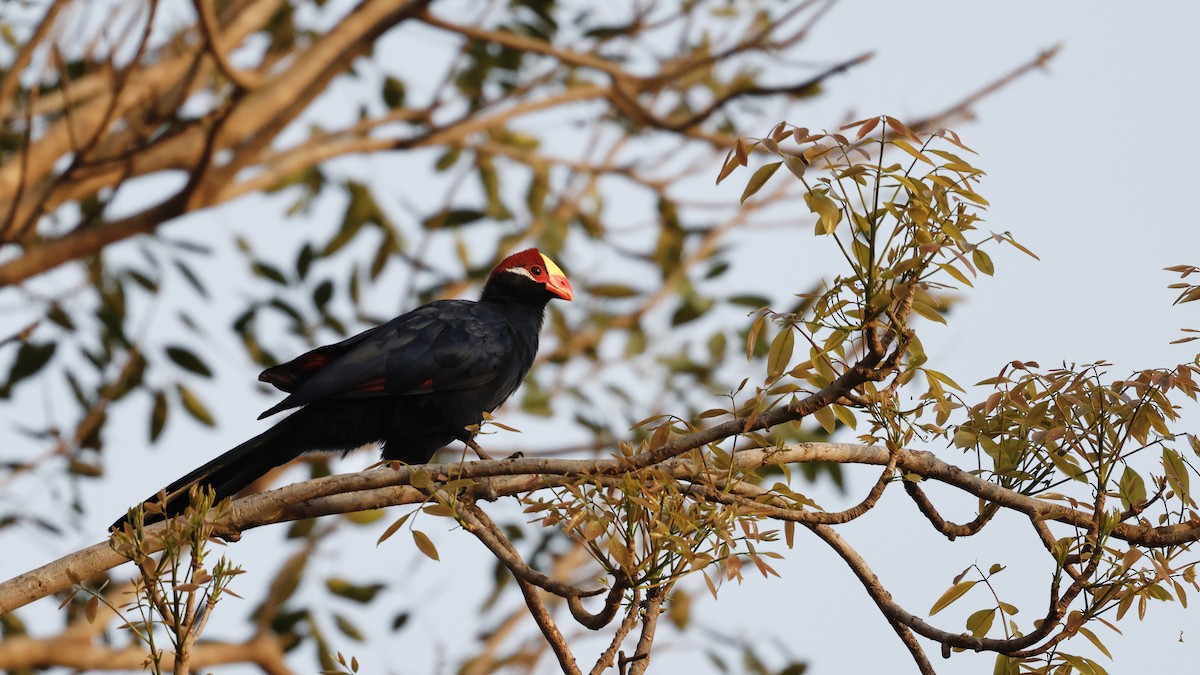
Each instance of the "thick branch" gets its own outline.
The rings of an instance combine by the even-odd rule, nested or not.
[[[82,640],[67,634],[49,639],[40,639],[23,636],[9,637],[0,643],[0,670],[11,671],[33,668],[67,668],[77,671],[111,670],[130,671],[141,671],[146,661],[147,653],[145,647],[133,646],[117,649],[94,645],[90,639]],[[247,642],[237,643],[200,642],[191,648],[189,663],[192,668],[199,670],[224,664],[251,663],[258,665],[266,675],[291,675],[278,640],[265,635],[261,635]],[[165,652],[162,662],[164,669],[172,669],[174,665],[173,655]]]
[[[317,516],[404,504],[418,504],[427,501],[427,494],[406,485],[414,468],[401,467],[325,477],[237,500],[215,530],[219,534],[228,535],[269,524]],[[435,476],[479,479],[469,495],[484,499],[518,495],[596,475],[619,475],[629,469],[629,460],[574,460],[539,458],[525,458],[480,462],[423,465],[422,469]],[[1040,500],[988,482],[938,458],[930,452],[898,450],[897,469],[951,485],[977,497],[1042,520],[1054,520],[1085,531],[1093,527],[1091,513]],[[104,542],[82,550],[0,584],[0,615],[38,599],[71,587],[71,575],[85,579],[126,561]],[[804,443],[778,448],[753,449],[737,452],[733,457],[736,469],[805,462],[830,462],[886,466],[892,457],[886,447],[831,443]],[[1115,527],[1111,536],[1142,547],[1164,547],[1200,541],[1200,526],[1188,524],[1155,527],[1121,524]],[[679,480],[693,476],[702,470],[687,459],[677,458],[662,463],[662,469]],[[745,422],[737,420],[732,433],[698,432],[710,442],[735,434]]]

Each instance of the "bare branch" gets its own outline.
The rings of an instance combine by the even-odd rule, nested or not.
[[[262,82],[261,76],[257,73],[241,71],[235,68],[229,61],[224,48],[220,41],[220,31],[215,14],[209,0],[193,0],[193,5],[197,15],[199,23],[210,53],[216,62],[219,69],[234,85],[243,90],[249,90],[257,88]]]
[[[657,621],[661,613],[668,588],[667,586],[657,586],[650,589],[647,593],[647,597],[641,608],[641,628],[640,635],[636,650],[633,656],[626,658],[622,652],[619,662],[620,672],[626,672],[630,675],[643,675],[649,666],[651,658],[651,649],[656,631]],[[628,670],[624,669],[628,665]]]
[[[952,541],[959,536],[971,536],[979,532],[992,518],[999,510],[999,505],[995,503],[987,503],[976,518],[967,524],[957,524],[944,520],[927,496],[917,483],[906,479],[904,485],[905,490],[917,505],[922,514],[926,516],[934,527]]]

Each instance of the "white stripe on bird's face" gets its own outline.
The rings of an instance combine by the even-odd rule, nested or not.
[[[533,276],[530,271],[523,267],[518,266],[506,269],[505,272],[510,273],[516,274],[527,278],[533,281],[537,281]]]

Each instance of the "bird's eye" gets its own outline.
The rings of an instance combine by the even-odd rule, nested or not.
[[[534,265],[530,270],[534,277],[539,276],[543,273],[543,269],[539,266]]]

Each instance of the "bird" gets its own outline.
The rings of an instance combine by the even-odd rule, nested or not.
[[[457,440],[479,451],[473,440],[473,430],[516,391],[534,363],[547,304],[551,299],[573,300],[572,285],[557,264],[533,247],[508,256],[491,271],[478,300],[436,300],[336,344],[320,347],[261,372],[259,379],[288,394],[284,399],[261,414],[259,420],[290,409],[299,409],[272,427],[176,480],[144,503],[159,503],[163,508],[145,511],[145,525],[179,515],[189,506],[192,485],[211,487],[217,501],[233,496],[272,469],[308,452],[346,453],[368,444],[382,443],[381,458],[415,464],[427,463],[439,449]],[[109,528],[120,531],[131,517],[128,513]]]

